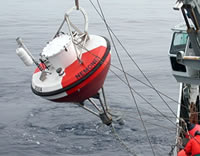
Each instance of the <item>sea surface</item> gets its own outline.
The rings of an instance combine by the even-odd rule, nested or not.
[[[64,13],[68,11],[74,5],[74,1],[66,0],[1,0],[0,7],[0,120],[0,156],[108,156],[126,156],[130,155],[112,133],[109,127],[105,126],[101,123],[100,119],[71,103],[56,103],[45,100],[33,94],[31,90],[31,77],[35,67],[26,67],[17,56],[15,50],[17,46],[15,39],[20,36],[35,57],[39,59],[39,54],[48,41],[50,41],[55,34],[64,17]],[[168,55],[172,34],[171,28],[182,21],[181,13],[172,9],[176,0],[128,0],[124,1],[120,0],[99,0],[107,22],[115,34],[130,54],[136,63],[156,89],[177,101],[179,87],[172,75]],[[155,91],[139,82],[135,79],[128,77],[132,87],[137,93],[133,92],[154,150],[156,156],[163,156],[168,154],[175,143],[176,128],[174,124],[176,119],[172,112],[167,108],[166,102],[176,114],[177,103],[162,95],[165,102],[159,97]],[[120,126],[117,122],[113,124],[117,133],[123,142],[134,152],[141,156],[153,155],[145,131],[138,114],[135,103],[128,87],[122,82],[110,71],[104,85],[108,105],[113,113],[120,115],[123,119],[125,124]],[[89,34],[94,34],[105,36],[110,39],[110,37],[104,23],[91,4],[89,0],[80,0],[80,6],[84,8],[87,12],[89,17]],[[114,39],[116,47],[126,71],[136,78],[148,84],[147,80],[143,76],[132,61],[126,54],[120,44]],[[82,28],[82,17],[80,13],[74,12],[71,17],[72,21]],[[120,68],[120,65],[113,44],[112,45],[112,64]],[[111,67],[112,71],[115,71],[120,78],[124,79],[123,73]],[[98,8],[96,1],[92,0],[93,4]],[[165,114],[168,118],[167,120],[162,114]],[[87,101],[85,105],[90,105]],[[142,96],[148,103],[141,98]]]

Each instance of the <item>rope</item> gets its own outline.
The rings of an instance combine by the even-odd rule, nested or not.
[[[101,15],[100,13],[96,7],[95,7],[94,3],[90,0],[89,0],[90,2],[93,6],[96,11],[102,19],[106,25],[107,28],[109,32],[109,36],[111,31],[111,33],[112,33],[118,42],[121,46],[132,61],[136,66],[140,72],[141,72],[144,77],[149,83],[152,87],[152,89],[154,89],[158,95],[162,100],[168,108],[172,113],[175,117],[176,115],[173,111],[169,105],[162,97],[157,91],[151,82],[144,73],[141,69],[137,64],[133,58],[131,56],[128,51],[123,45],[122,43],[115,34],[109,26],[105,20],[105,18],[103,14],[102,15],[102,10],[100,4],[99,6],[99,1],[97,0],[99,7],[99,8],[101,12]]]
[[[118,143],[120,143],[122,147],[125,147],[123,148],[133,156],[137,156],[138,155],[134,152],[136,151],[131,150],[124,142],[117,133],[113,125],[112,124],[110,125],[111,131],[113,134],[116,140],[120,142]]]
[[[138,79],[132,75],[126,72],[125,72],[127,75],[134,79],[142,84],[143,84],[148,87],[152,89],[154,89],[152,87]],[[157,91],[158,92],[162,95],[171,100],[177,104],[179,104],[179,102],[178,102],[172,98],[167,95],[156,89]],[[121,69],[116,66],[112,64],[111,65],[111,66],[120,71],[123,72]],[[189,110],[189,108],[183,105],[181,106],[186,109],[188,112]]]
[[[157,111],[161,114],[161,116],[165,117],[167,119],[174,125],[175,125],[176,129],[177,127],[177,125],[166,116],[168,115],[165,115],[162,113],[150,103],[141,95],[136,91],[132,88],[131,89],[137,93],[135,94],[137,94],[141,97],[143,97],[141,98],[145,100],[145,102],[146,102],[151,106]],[[171,128],[167,127],[161,125],[146,121],[143,122],[148,123],[152,125],[153,125],[166,129],[173,131],[175,130],[173,129],[169,129]],[[85,47],[81,47],[83,48],[92,55],[99,59],[101,59],[96,55],[94,54]],[[117,77],[123,82],[127,85],[125,81],[118,76],[115,72],[110,69],[110,71],[114,73],[114,75],[115,73]],[[133,117],[131,117],[139,121],[142,121],[140,119]]]
[[[146,102],[155,109],[157,110],[155,111],[158,111],[161,115],[162,116],[166,118],[176,126],[174,127],[181,129],[185,132],[185,130],[181,127],[172,122],[167,116],[168,115],[165,115],[162,113],[157,109],[150,103],[141,95],[139,93],[132,88],[130,88],[134,91],[135,91],[135,93],[139,95],[141,98],[145,100],[145,102]],[[149,124],[157,126],[163,128],[170,130],[173,130],[169,128],[161,125],[145,121],[143,122],[148,123],[149,123]],[[79,45],[92,55],[99,59],[101,58],[99,57],[98,56],[94,54],[85,47],[84,47],[81,45]],[[114,73],[121,81],[127,85],[127,84],[124,80],[119,77],[119,75],[118,75],[113,71],[110,69],[110,71]],[[130,151],[130,149],[128,149],[128,147],[122,142],[119,143],[126,147],[125,149],[128,151]],[[137,120],[141,121],[142,120],[134,117],[131,117]],[[116,140],[121,140],[119,136],[118,135],[118,139]],[[178,118],[179,120],[183,120],[182,118]],[[115,136],[117,136],[116,133]],[[176,146],[178,146],[177,144]]]
[[[176,144],[171,146],[171,150],[168,155],[171,156],[174,154],[174,150],[176,146],[177,148],[177,152],[179,149],[183,149],[184,148],[183,144],[182,139],[183,138],[185,137],[185,133],[187,133],[191,140],[192,137],[199,145],[200,143],[194,136],[192,136],[189,132],[187,126],[187,124],[183,118],[180,118],[181,123],[180,124],[179,122],[180,126],[177,125],[178,129],[179,127],[178,132],[178,134],[182,134],[182,136],[178,135],[180,136],[176,136],[176,142],[177,140]]]
[[[158,112],[169,121],[174,125],[176,126],[176,124],[172,121],[164,114],[155,107],[147,100],[134,89],[131,87],[131,91],[132,90],[140,97],[148,104],[154,109]],[[114,75],[115,73],[115,76],[119,78],[121,81],[127,85],[127,83],[114,72],[115,71],[110,70]]]
[[[183,128],[182,130],[187,133],[191,140],[193,138],[200,146],[200,143],[195,137],[190,134],[188,128],[187,129],[187,124],[184,119],[180,120],[183,122],[186,129],[186,132]],[[183,126],[182,125],[182,127],[183,127]]]
[[[192,139],[193,137],[200,145],[200,142],[197,140],[192,136],[189,134],[186,124],[185,120],[182,118],[175,117],[178,119],[178,120],[183,122],[185,126],[186,130],[185,131],[182,127],[184,126],[181,127],[177,125],[172,121],[165,115],[156,108],[150,103],[142,96],[136,91],[132,88],[131,88],[134,92],[144,100],[145,100],[145,102],[151,106],[153,107],[151,108],[153,108],[157,111],[164,117],[168,120],[174,125],[175,125],[176,128],[182,129],[183,132],[188,133],[188,134]],[[111,70],[111,72],[112,72],[123,82],[127,85],[125,81],[120,78],[116,73]],[[152,122],[151,124],[153,124]]]
[[[174,128],[169,128],[169,127],[157,124],[147,121],[144,121],[144,122],[158,127],[163,128],[166,130],[166,129],[174,132],[174,130],[177,130]],[[132,116],[130,117],[136,120],[140,121],[140,119]]]
[[[168,120],[174,125],[177,127],[177,126],[173,121],[169,119],[167,115],[165,115],[161,112],[155,107],[150,103],[147,101],[149,100],[147,100],[135,90],[131,87],[132,90],[139,96],[148,104],[158,112],[164,117]],[[129,76],[136,79],[137,80],[143,84],[144,84],[149,87],[152,88],[152,87],[146,84],[133,76],[128,73],[124,71],[123,71],[117,67],[111,64],[111,66],[112,66],[124,73],[125,73]],[[92,55],[96,57],[96,58],[101,59],[101,58],[91,52],[85,47],[82,46],[82,45],[78,45],[83,48]],[[122,79],[113,71],[110,69],[110,71],[114,73],[123,83],[129,87],[127,83]],[[159,92],[163,95],[176,102],[177,103],[179,102],[177,102],[173,99],[161,92],[157,90]],[[184,107],[188,109],[186,106],[182,106]],[[177,119],[181,119],[179,118],[176,116]],[[103,63],[105,63],[101,61],[101,60],[99,61]]]
[[[152,86],[149,85],[142,81],[138,79],[132,75],[126,72],[125,72],[127,75],[134,79],[142,84],[143,84],[148,87],[152,89],[153,89]],[[158,92],[167,98],[178,104],[180,103],[176,102],[178,101],[174,99],[165,94],[160,91],[156,89]],[[116,66],[112,64],[111,65],[111,66],[120,71],[123,72],[121,69]]]
[[[155,156],[155,153],[151,142],[146,128],[142,118],[141,113],[138,106],[137,102],[135,98],[129,82],[127,75],[124,73],[125,78],[127,83],[129,87],[130,92],[136,106],[136,107],[138,114],[139,115],[143,126],[145,130],[146,135],[152,151],[153,155]],[[124,68],[118,52],[116,47],[114,41],[110,32],[110,28],[109,28],[103,12],[101,6],[99,2],[99,0],[97,0],[97,1],[102,17],[105,24],[110,37],[114,47],[116,53],[118,58],[118,60],[121,66],[122,70],[123,72],[124,70]]]
[[[112,37],[110,32],[112,32],[113,33],[111,29],[109,27],[106,21],[101,8],[99,1],[97,0],[98,4],[102,14],[102,16],[101,16],[103,20],[106,25],[106,27],[109,33],[109,35],[114,46],[114,48],[118,57],[120,64],[122,68],[122,71],[121,69],[119,70],[123,72],[127,82],[127,86],[129,87],[130,91],[136,105],[138,113],[140,116],[140,118],[144,126],[146,133],[148,139],[152,149],[153,154],[155,155],[155,153],[154,152],[149,138],[148,135],[146,128],[144,124],[144,122],[141,117],[141,114],[138,107],[137,108],[137,104],[135,98],[133,94],[132,89],[130,85],[129,81],[127,77],[128,73],[127,72],[127,76],[125,71],[124,69],[118,53]],[[174,116],[175,115],[176,117],[176,115],[171,109],[164,99],[161,96],[159,91],[157,90],[156,89],[149,80],[148,83],[149,81],[150,86],[146,84],[148,86],[156,91],[156,92],[165,103],[172,112]],[[144,77],[148,80],[148,79],[144,74]],[[162,116],[166,117],[163,113]],[[174,101],[173,99],[167,96],[169,98],[173,100]],[[153,106],[155,110],[155,108],[152,104],[151,106]],[[150,103],[146,101],[146,102],[150,104]],[[159,110],[156,111],[160,112]],[[171,120],[170,121],[174,124]],[[140,67],[139,69],[141,70]],[[134,61],[133,59],[132,61]],[[144,82],[143,84],[145,84]],[[137,67],[137,64],[136,65]]]
[[[176,129],[178,127],[173,121],[168,118],[169,117],[171,117],[166,115],[165,115],[161,112],[149,102],[147,101],[149,100],[147,100],[135,90],[131,87],[132,90],[140,97],[148,104],[158,112],[160,113],[162,117],[164,117],[168,120],[174,125],[175,125]],[[118,77],[124,84],[128,86],[126,82],[122,79],[118,76],[120,75],[118,75],[113,71],[110,69],[110,71],[114,73],[116,77]],[[85,47],[81,47],[83,48],[92,55],[99,59],[101,58],[99,57],[98,56],[94,54]],[[179,119],[178,116],[177,119]],[[144,121],[144,122],[148,123],[145,121]],[[159,126],[162,127],[164,126]],[[156,125],[155,123],[154,125]]]

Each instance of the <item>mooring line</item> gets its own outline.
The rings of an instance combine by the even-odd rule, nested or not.
[[[112,124],[110,125],[111,131],[113,134],[116,140],[118,140],[118,141],[124,149],[128,152],[133,156],[137,156],[136,152],[131,149],[130,150],[130,146],[129,148],[125,143],[120,137],[116,131],[113,125]]]

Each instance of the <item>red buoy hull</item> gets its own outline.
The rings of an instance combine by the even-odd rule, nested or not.
[[[62,98],[52,100],[52,101],[57,102],[83,102],[84,100],[89,98],[95,95],[96,95],[100,88],[102,88],[103,85],[107,74],[110,66],[110,54],[107,58],[106,63],[101,67],[90,77],[79,85],[67,91],[67,96],[66,96]]]
[[[100,37],[95,37],[94,35],[93,39],[100,41],[99,45],[92,41],[90,47],[95,43],[95,48],[91,48],[91,49],[83,53],[81,59],[82,63],[79,62],[79,60],[76,60],[69,65],[63,70],[63,74],[61,76],[53,70],[51,74],[47,74],[47,78],[43,81],[40,80],[42,73],[38,68],[34,72],[32,80],[32,91],[37,95],[49,100],[57,102],[82,102],[87,99],[97,94],[98,90],[103,86],[105,79],[109,69],[111,60],[110,47],[109,41],[107,39]],[[41,67],[46,68],[42,64]],[[59,58],[63,60],[65,58]]]

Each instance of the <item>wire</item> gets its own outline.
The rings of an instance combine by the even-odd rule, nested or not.
[[[174,129],[178,127],[177,126],[173,128],[169,128],[169,127],[158,124],[152,122],[146,121],[144,119],[144,122],[161,128],[167,129],[174,132],[176,129]],[[129,115],[126,114],[125,116],[129,116],[134,119],[140,121],[140,119],[136,117]],[[130,113],[130,111],[125,111],[121,109],[118,110],[119,111],[124,113],[128,113],[126,112]],[[117,110],[118,109],[111,109],[116,111]]]
[[[127,75],[141,83],[150,88],[153,89],[152,87],[138,79],[132,75],[126,72],[124,73],[128,74]],[[178,102],[172,98],[167,95],[156,89],[157,91],[158,92],[167,98],[171,100],[177,104],[179,104],[179,102]],[[125,71],[123,71],[119,68],[116,66],[112,64],[111,65],[111,66],[122,72],[123,72]],[[189,110],[189,108],[183,105],[181,106],[184,107],[188,112]]]
[[[156,92],[158,95],[162,100],[168,108],[173,114],[175,117],[176,115],[173,111],[169,105],[162,97],[157,91],[151,82],[144,73],[134,60],[131,56],[128,51],[123,45],[122,43],[115,34],[110,27],[109,27],[107,23],[105,23],[105,19],[103,15],[102,16],[96,7],[95,7],[94,3],[90,0],[89,0],[90,2],[93,6],[96,11],[102,19],[106,25],[107,29],[109,29],[109,30],[114,36],[117,40],[118,42],[124,50],[129,57],[139,70],[145,78]],[[98,3],[98,0],[97,1]]]
[[[146,97],[144,97],[139,93],[131,87],[132,90],[140,97],[148,104],[154,109],[161,114],[161,116],[166,118],[168,120],[174,125],[175,125],[176,128],[180,127],[176,125],[173,121],[168,118],[171,116],[168,116],[164,114],[158,109],[152,105],[149,101],[144,98]],[[129,85],[118,75],[111,69],[109,70],[120,80],[127,86]],[[90,51],[85,47],[84,48],[81,44],[80,46],[83,48],[92,55],[99,59],[100,60],[100,62],[104,63],[106,62],[102,62],[100,59],[101,59],[101,58]],[[176,117],[176,118],[180,120],[180,118]],[[116,68],[120,69],[117,67],[116,67]],[[172,116],[170,117],[172,118]]]
[[[168,108],[177,119],[180,119],[177,116],[166,101],[165,101],[161,95],[161,94],[170,99],[178,104],[180,104],[177,101],[166,95],[156,89],[151,82],[144,73],[141,69],[137,64],[130,54],[129,54],[128,50],[127,50],[119,39],[112,30],[109,26],[105,20],[105,18],[102,13],[102,16],[96,7],[95,7],[94,3],[90,0],[89,0],[90,2],[93,6],[96,11],[104,22],[106,26],[106,27],[108,30],[110,36],[111,36],[110,32],[112,33],[118,42],[124,50],[129,57],[139,70],[148,82],[149,82],[150,86],[141,81],[137,79],[140,82],[153,89],[159,96]],[[135,79],[136,79],[136,78],[126,72],[126,74],[130,76]],[[189,110],[187,106],[182,105],[182,107],[187,108],[185,109]],[[119,69],[121,68],[117,68],[124,73],[126,71]],[[102,12],[101,6],[99,5],[100,11]],[[97,0],[98,4],[100,3],[98,1],[98,0]],[[114,66],[113,64],[112,66]]]
[[[167,117],[171,117],[164,114],[155,107],[139,93],[134,89],[131,87],[132,90],[140,97],[148,104],[158,112],[160,113],[162,117],[164,117],[168,120],[174,125],[175,125],[176,128],[178,126],[172,121]],[[128,84],[118,75],[112,70],[110,69],[111,72],[119,79],[126,85],[128,86]],[[85,51],[86,49],[87,51],[88,52],[92,55],[99,59],[101,59],[96,55],[94,54],[90,51],[84,47]],[[179,119],[178,116],[177,118]]]
[[[152,86],[149,85],[137,78],[127,72],[126,73],[126,74],[137,81],[146,86],[152,89],[153,89]],[[157,92],[158,92],[167,98],[178,104],[180,103],[176,102],[178,101],[174,99],[165,94],[157,89],[156,88]],[[111,66],[120,71],[123,72],[121,69],[116,66],[112,64],[111,65]]]
[[[112,124],[110,125],[111,131],[116,139],[116,140],[120,141],[119,142],[126,150],[127,151],[133,155],[133,156],[137,156],[138,155],[134,152],[136,151],[131,150],[124,142],[117,133],[113,125]]]
[[[132,90],[140,97],[148,104],[154,109],[158,112],[169,121],[174,125],[176,126],[176,124],[172,121],[165,115],[159,110],[154,106],[147,100],[134,89],[131,87],[131,91]],[[127,85],[127,83],[120,77],[118,76],[120,75],[118,75],[113,71],[110,69],[110,70],[114,75],[115,73],[116,78],[117,76],[121,81]]]
[[[155,153],[151,142],[149,137],[148,132],[143,121],[143,119],[140,111],[136,100],[130,85],[127,75],[124,73],[125,78],[129,88],[131,95],[136,106],[136,107],[138,114],[139,115],[143,126],[147,137],[149,143],[153,154],[155,156]],[[124,68],[118,52],[113,39],[109,28],[106,20],[102,9],[100,4],[99,0],[97,0],[97,1],[102,17],[105,24],[110,37],[114,47],[116,53],[120,64],[123,71],[124,71]]]

